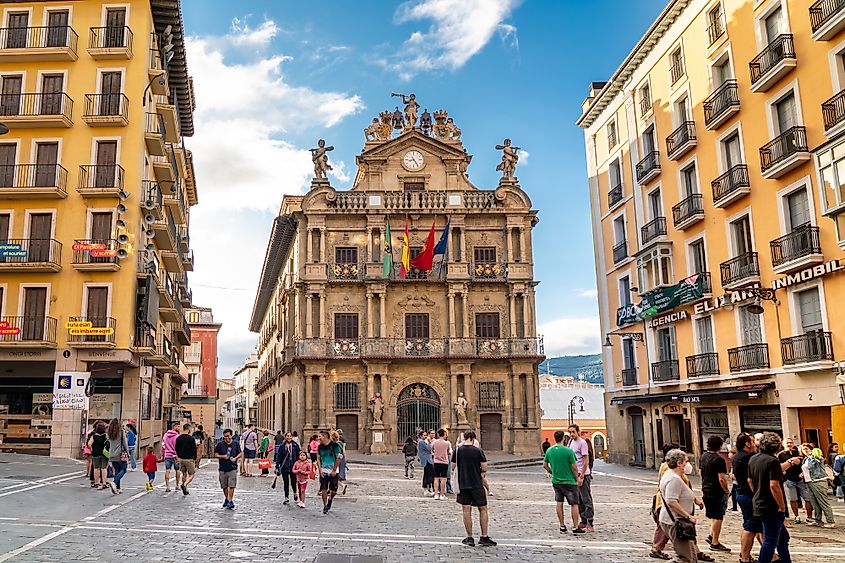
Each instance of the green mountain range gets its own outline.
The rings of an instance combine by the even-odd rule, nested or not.
[[[549,358],[539,365],[539,371],[541,375],[548,373],[559,376],[568,376],[580,379],[581,375],[586,382],[597,384],[604,384],[604,380],[601,356],[599,353],[592,355],[578,355]]]

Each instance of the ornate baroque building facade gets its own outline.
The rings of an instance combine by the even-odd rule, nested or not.
[[[538,215],[512,173],[518,156],[508,140],[503,147],[503,178],[495,190],[481,190],[470,182],[465,171],[471,160],[460,140],[460,132],[442,109],[431,117],[426,110],[417,121],[415,100],[403,97],[405,113],[383,112],[366,131],[367,140],[357,160],[358,171],[350,191],[335,191],[325,177],[327,147],[315,148],[315,179],[307,196],[284,196],[279,216],[274,221],[250,326],[259,336],[258,425],[266,429],[298,430],[306,435],[324,428],[342,428],[351,449],[368,452],[392,452],[419,428],[477,429],[484,449],[523,453],[535,452],[541,439],[537,365],[543,358],[542,340],[536,333],[531,232]],[[411,257],[416,256],[432,227],[441,244],[430,272],[413,268],[401,276],[402,238],[407,220]]]

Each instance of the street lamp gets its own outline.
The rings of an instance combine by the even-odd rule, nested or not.
[[[757,287],[746,290],[747,293],[754,296],[755,300],[753,304],[748,306],[748,312],[759,315],[764,313],[764,309],[762,306],[762,301],[771,301],[776,305],[780,304],[775,295],[775,290],[771,288],[761,288]]]
[[[2,123],[0,123],[0,135],[4,135],[9,133],[9,127]]]
[[[572,397],[570,401],[568,406],[569,426],[572,426],[574,423],[575,414],[576,410],[576,400],[579,404],[579,412],[585,412],[584,405],[585,399],[581,396],[577,395]]]

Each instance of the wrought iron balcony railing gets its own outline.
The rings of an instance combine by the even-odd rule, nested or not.
[[[680,379],[679,360],[666,360],[652,363],[651,365],[652,371],[652,381],[657,382],[676,381]]]
[[[667,155],[671,160],[684,153],[688,148],[694,144],[697,138],[696,134],[694,121],[685,121],[666,138]]]
[[[73,100],[64,92],[46,93],[0,93],[0,116],[7,117],[28,117],[33,118],[49,116],[64,116],[68,121],[72,118]]]
[[[132,50],[133,37],[133,33],[128,26],[110,26],[108,27],[94,27],[90,28],[88,49],[96,50],[109,49],[123,49]]]
[[[750,183],[747,164],[739,164],[732,167],[723,174],[718,177],[711,182],[714,202],[717,202],[731,195],[741,189],[750,187]]]
[[[472,275],[475,280],[501,280],[507,278],[507,265],[491,262],[478,262],[473,264],[472,269]]]
[[[821,107],[825,129],[829,131],[841,123],[845,122],[845,89],[838,93],[823,103]],[[845,7],[845,0],[841,3]]]
[[[781,339],[781,352],[784,365],[790,365],[822,361],[833,361],[834,357],[832,341],[832,333],[820,330],[813,330],[802,335]]]
[[[642,243],[645,245],[659,237],[667,234],[667,222],[665,217],[657,217],[641,227],[641,233]]]
[[[680,202],[672,208],[673,214],[673,221],[675,226],[682,224],[693,217],[704,213],[703,197],[702,194],[692,194]]]
[[[819,0],[810,6],[809,11],[812,32],[814,33],[823,27],[829,21],[845,10],[845,2],[842,0]]]
[[[608,207],[611,208],[620,202],[621,202],[624,197],[623,190],[623,184],[619,183],[611,189],[608,193]]]
[[[683,76],[685,71],[683,62],[681,60],[677,60],[672,64],[670,68],[670,72],[671,84],[673,85]]]
[[[39,26],[37,27],[18,27],[0,28],[0,50],[21,49],[54,49],[67,48],[75,57],[77,52],[78,34],[69,26]]]
[[[705,125],[709,127],[718,122],[733,109],[738,109],[740,106],[737,81],[732,79],[726,81],[704,100],[703,105],[705,120]]]
[[[77,316],[73,317],[68,317],[68,342],[72,344],[115,344],[116,323],[116,319],[109,317],[100,317]],[[81,324],[89,324],[88,328],[73,326],[78,323]]]
[[[636,166],[637,181],[641,182],[646,178],[653,176],[651,175],[660,171],[659,152],[657,151],[652,151],[645,156]]]
[[[21,238],[0,240],[0,268],[4,265],[38,265],[45,264],[57,267],[61,266],[61,256],[62,244],[55,239],[43,238]]]
[[[801,126],[796,126],[787,130],[771,141],[762,147],[760,149],[761,168],[763,172],[784,161],[796,154],[809,152],[807,143],[806,128]]]
[[[774,39],[749,63],[752,86],[783,61],[796,58],[793,41],[793,36],[790,34],[781,34]]]
[[[709,44],[712,45],[725,34],[726,29],[725,28],[724,13],[720,10],[716,13],[712,14],[710,17],[710,23],[707,29],[709,41]]]
[[[622,378],[623,386],[635,386],[639,384],[638,377],[637,368],[631,368],[627,369],[622,369]]]
[[[799,227],[792,232],[770,242],[770,247],[773,267],[777,267],[791,261],[815,254],[821,254],[820,228],[808,224]]]
[[[56,336],[57,318],[40,315],[26,315],[22,316],[0,316],[0,344],[37,343],[56,344]]]
[[[85,97],[83,119],[104,118],[121,118],[126,121],[128,117],[129,98],[123,93],[98,93],[96,94],[86,94]]]
[[[72,247],[73,255],[72,264],[79,265],[114,264],[118,263],[117,252],[119,245],[118,241],[114,239],[80,239],[74,241]]]
[[[291,357],[308,358],[412,358],[423,357],[456,358],[505,357],[518,357],[533,358],[543,356],[544,352],[542,337],[528,337],[524,338],[352,338],[342,339],[312,338],[297,341],[295,348],[290,351]]]
[[[362,281],[363,265],[356,263],[344,263],[340,262],[338,263],[330,264],[328,269],[330,281]]]
[[[769,368],[768,344],[752,344],[728,349],[729,366],[732,373],[736,372]]]
[[[612,250],[614,264],[618,263],[628,257],[627,241],[623,240],[614,246]]]
[[[0,188],[15,188],[20,189],[22,194],[27,190],[32,190],[40,188],[54,188],[60,194],[66,194],[67,177],[68,171],[59,164],[18,164],[16,165],[0,165]]]
[[[93,164],[89,165],[81,165],[78,190],[118,190],[123,189],[125,171],[122,166],[115,164]]]
[[[738,256],[720,264],[722,286],[728,286],[736,284],[760,275],[758,256],[757,252],[749,252]]]
[[[686,357],[687,374],[688,378],[704,376],[708,376],[719,375],[720,372],[719,367],[718,353],[703,353]]]

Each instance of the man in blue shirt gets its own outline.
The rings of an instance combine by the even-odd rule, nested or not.
[[[234,509],[233,497],[237,483],[238,471],[238,461],[242,458],[243,453],[238,442],[233,441],[233,433],[231,429],[225,429],[223,432],[223,438],[217,445],[215,449],[215,457],[217,457],[219,462],[219,478],[220,484],[225,496],[223,508]]]

